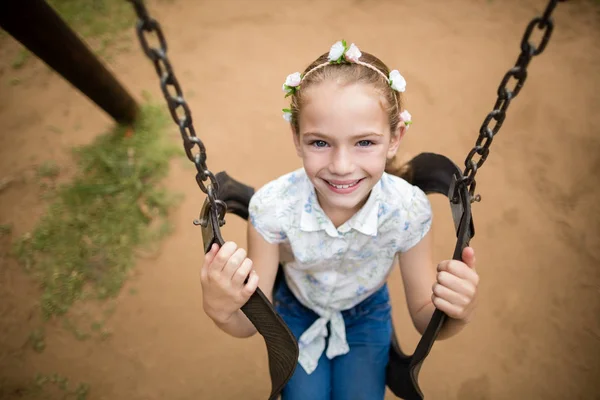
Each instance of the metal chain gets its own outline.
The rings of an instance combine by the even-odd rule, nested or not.
[[[196,180],[200,188],[209,198],[212,205],[216,207],[218,194],[218,183],[214,175],[206,165],[207,154],[204,144],[196,135],[189,107],[184,99],[182,90],[167,56],[167,44],[159,23],[150,17],[142,0],[127,0],[132,3],[138,16],[137,33],[142,47],[148,58],[152,60],[160,80],[160,85],[173,120],[178,125],[187,157],[195,164],[197,171]],[[487,159],[493,139],[500,129],[506,117],[506,112],[511,102],[519,93],[527,77],[527,68],[533,56],[541,54],[547,45],[553,30],[552,12],[558,3],[567,0],[550,0],[542,16],[534,18],[528,25],[521,42],[521,52],[514,67],[504,75],[497,92],[498,96],[492,111],[486,116],[479,131],[479,136],[474,146],[466,157],[464,174],[457,186],[468,185],[471,201],[478,201],[480,197],[474,195],[476,184],[475,175]],[[529,40],[535,28],[543,30],[543,36],[538,47]],[[150,47],[146,36],[152,33],[157,34],[160,48]],[[512,77],[516,82],[512,90],[508,87]],[[195,146],[200,150],[195,155],[192,151]],[[214,189],[208,190],[206,181]],[[489,127],[493,120],[495,125]],[[182,118],[178,113],[181,109]],[[176,95],[172,95],[172,90]]]
[[[497,92],[498,96],[492,111],[485,118],[479,132],[479,136],[474,146],[467,156],[465,162],[465,168],[462,179],[459,181],[459,185],[468,185],[471,201],[480,201],[480,195],[474,196],[476,184],[475,177],[477,172],[484,163],[489,154],[489,149],[494,137],[500,129],[505,119],[507,110],[511,102],[519,93],[527,77],[527,68],[533,56],[541,54],[547,45],[553,30],[553,23],[551,15],[558,2],[567,0],[550,0],[544,12],[542,17],[536,17],[528,24],[521,42],[521,52],[514,67],[507,72],[501,82]],[[529,40],[535,28],[543,30],[543,35],[540,43],[537,47]],[[516,82],[512,91],[508,87],[512,77]],[[489,127],[493,120],[495,125]]]
[[[188,159],[193,162],[197,169],[196,180],[199,187],[207,196],[212,206],[211,212],[217,213],[219,221],[223,225],[222,217],[223,213],[218,209],[224,207],[224,203],[218,200],[218,183],[216,177],[208,168],[206,162],[207,156],[205,147],[201,139],[197,137],[193,123],[190,109],[183,96],[183,92],[167,56],[167,43],[159,23],[150,16],[142,0],[128,0],[134,6],[138,19],[136,30],[141,45],[146,55],[154,64],[157,73],[160,79],[160,86],[167,103],[171,116],[178,127],[183,141],[183,146]],[[155,33],[159,43],[159,48],[149,46],[148,36]],[[194,153],[193,150],[197,145],[198,151]]]

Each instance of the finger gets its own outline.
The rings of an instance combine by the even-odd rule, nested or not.
[[[205,255],[205,261],[204,265],[209,265],[213,261],[215,256],[218,252],[219,248],[219,246],[217,243],[213,243],[213,244],[209,250]]]
[[[438,266],[438,272],[446,271],[447,272],[462,279],[468,280],[469,281],[476,285],[478,284],[479,278],[476,272],[462,261],[454,260],[442,261]]]
[[[437,266],[437,271],[440,272],[438,271],[448,270],[448,266],[451,260],[443,260],[445,261],[441,261]]]
[[[213,244],[210,249],[209,252],[206,253],[204,258],[204,262],[201,268],[201,279],[206,279],[208,272],[208,268],[214,259],[214,258],[217,253],[219,248],[218,244],[214,243]]]
[[[437,297],[442,299],[454,305],[464,307],[471,303],[471,299],[466,296],[451,290],[444,286],[439,284],[440,283],[435,283],[432,288],[433,294]]]
[[[214,258],[209,268],[209,272],[220,273],[228,262],[230,258],[237,249],[236,243],[232,242],[226,242],[220,249]]]
[[[432,301],[435,307],[447,315],[452,318],[461,318],[462,316],[463,308],[450,303],[446,300],[438,297],[432,296]]]
[[[253,269],[249,276],[248,281],[242,290],[242,293],[249,298],[256,290],[258,286],[259,279],[258,274]]]
[[[223,268],[222,272],[224,276],[231,280],[233,276],[242,263],[245,259],[247,255],[246,251],[242,248],[238,248],[231,256]]]
[[[235,288],[239,288],[243,286],[246,280],[251,272],[253,267],[253,263],[251,259],[246,258],[235,272],[232,278],[232,286]]]
[[[476,261],[474,249],[470,247],[465,247],[463,250],[462,255],[462,259],[464,263],[468,265],[471,269],[475,269]]]
[[[469,298],[473,298],[476,292],[475,285],[469,281],[458,277],[453,275],[446,271],[442,271],[437,274],[437,282],[442,285],[451,290],[466,296]]]

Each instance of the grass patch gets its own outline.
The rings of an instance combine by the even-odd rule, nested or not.
[[[45,334],[43,326],[42,328],[38,328],[32,331],[29,336],[28,341],[34,351],[38,353],[42,353],[46,347],[45,338]]]
[[[47,161],[36,167],[36,173],[39,178],[56,178],[60,173],[60,167],[53,161]]]
[[[48,0],[48,2],[63,19],[76,31],[82,36],[86,38],[92,37],[104,39],[109,39],[127,29],[134,29],[135,25],[135,13],[132,6],[128,1],[122,0]]]
[[[10,235],[12,232],[13,228],[12,224],[8,224],[5,223],[1,224],[0,225],[0,237]]]
[[[45,318],[66,313],[75,300],[90,296],[101,299],[116,295],[122,286],[134,261],[136,248],[150,246],[169,232],[168,212],[178,198],[158,186],[167,173],[169,160],[180,153],[180,148],[168,142],[164,129],[169,120],[163,107],[147,105],[142,107],[140,117],[131,136],[125,136],[126,128],[118,126],[108,133],[100,136],[91,144],[74,150],[78,171],[72,181],[56,188],[47,212],[40,220],[34,231],[20,239],[14,244],[14,252],[20,263],[38,279],[43,289],[41,303],[42,313]],[[55,168],[44,168],[40,175],[55,174]]]
[[[126,38],[124,31],[134,32],[136,18],[133,6],[126,0],[49,0],[49,3],[74,31],[84,38],[89,46],[101,57],[108,61],[112,61],[112,47]]]
[[[76,339],[80,341],[84,341],[90,338],[91,338],[91,334],[78,327],[71,319],[65,317],[62,321],[63,323],[63,328],[67,331],[72,333]]]
[[[31,394],[37,394],[41,398],[57,398],[79,400],[87,400],[90,390],[89,384],[85,383],[79,383],[74,389],[68,378],[57,374],[51,374],[47,375],[41,374],[37,374],[32,386]]]

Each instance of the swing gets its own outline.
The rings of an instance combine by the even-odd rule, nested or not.
[[[533,18],[527,26],[521,44],[521,52],[514,67],[505,74],[498,89],[498,95],[493,109],[484,119],[475,145],[466,157],[464,172],[446,156],[433,153],[421,153],[408,162],[407,174],[403,178],[428,194],[439,193],[448,197],[457,236],[453,259],[461,260],[462,251],[469,243],[475,232],[470,204],[481,199],[475,192],[475,176],[489,155],[489,147],[501,127],[510,103],[519,93],[527,76],[527,67],[533,56],[539,55],[545,48],[553,30],[552,12],[560,0],[550,0],[542,16]],[[197,170],[196,181],[200,188],[207,196],[198,219],[193,222],[201,227],[205,254],[214,243],[225,244],[220,229],[228,212],[248,220],[248,203],[255,190],[235,180],[223,172],[214,175],[206,165],[206,150],[202,142],[196,135],[190,111],[167,56],[167,43],[158,22],[150,17],[142,0],[127,0],[132,3],[138,16],[137,33],[142,49],[154,64],[172,118],[179,127],[187,157],[195,164]],[[241,309],[263,337],[267,346],[271,384],[271,392],[268,399],[275,400],[295,370],[298,357],[298,344],[293,335],[261,290],[257,290]],[[418,375],[421,367],[447,317],[444,313],[436,309],[413,354],[409,356],[403,352],[393,332],[386,374],[386,385],[397,397],[408,400],[422,400],[424,396],[418,384]],[[529,40],[535,27],[543,31],[542,39],[537,47]],[[146,37],[147,33],[155,33],[159,39],[160,48],[150,48]],[[517,81],[511,90],[508,85],[512,77]],[[196,145],[199,151],[195,155],[192,151]]]

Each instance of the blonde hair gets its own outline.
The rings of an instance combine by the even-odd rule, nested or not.
[[[359,83],[367,84],[376,89],[385,100],[385,111],[388,116],[391,136],[395,133],[400,123],[400,113],[403,108],[403,94],[391,88],[387,77],[390,72],[388,68],[380,59],[363,51],[360,59],[361,63],[328,63],[328,53],[324,53],[306,68],[302,75],[301,88],[291,95],[291,124],[295,133],[299,134],[299,114],[304,103],[304,93],[307,88],[332,80],[344,85]],[[407,165],[400,165],[396,155],[386,165],[385,171],[408,180],[410,173]],[[368,67],[360,64],[368,64]]]

